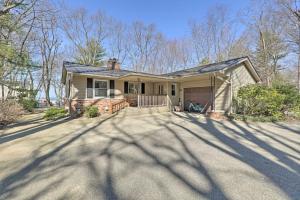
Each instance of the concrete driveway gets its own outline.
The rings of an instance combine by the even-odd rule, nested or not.
[[[300,199],[300,125],[295,123],[285,124],[248,124],[240,122],[214,121],[196,115],[182,114],[178,115],[166,113],[130,116],[123,113],[102,122],[98,119],[90,121],[84,119],[68,120],[63,120],[51,123],[36,119],[26,124],[22,124],[0,132],[0,199],[125,199],[131,200],[138,199],[171,199],[254,199]]]

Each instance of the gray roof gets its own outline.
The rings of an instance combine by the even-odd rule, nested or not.
[[[112,70],[104,66],[97,67],[70,62],[64,62],[64,68],[67,72],[71,72],[80,74],[97,75],[101,76],[119,78],[124,76],[133,75],[141,75],[157,77],[165,78],[180,77],[196,75],[200,74],[209,73],[220,71],[234,67],[244,61],[247,60],[251,63],[248,57],[239,57],[241,58],[236,58],[216,63],[214,63],[206,65],[202,65],[191,68],[186,69],[170,73],[159,75],[152,74],[148,73],[137,72],[126,70],[121,69],[119,70]]]
[[[221,71],[233,67],[246,60],[244,59],[248,59],[248,57],[239,57],[241,58],[236,58],[220,62],[204,65],[197,66],[195,67],[182,70],[169,73],[163,75],[172,76],[187,76],[199,74],[214,72]]]
[[[86,65],[70,62],[65,61],[63,64],[67,72],[71,72],[81,74],[86,74],[103,76],[114,77],[118,78],[126,75],[139,75],[156,76],[160,76],[162,75],[149,74],[151,73],[135,72],[134,71],[119,69],[121,70],[112,70],[108,68],[105,66],[93,67],[95,66]]]

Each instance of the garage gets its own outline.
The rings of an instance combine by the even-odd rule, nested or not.
[[[184,88],[184,109],[187,110],[191,101],[194,104],[198,104],[202,105],[206,107],[205,111],[207,111],[207,109],[211,103],[211,87],[195,87],[191,88]]]

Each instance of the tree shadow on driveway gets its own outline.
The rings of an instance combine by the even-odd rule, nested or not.
[[[204,122],[200,122],[194,118],[188,117],[191,122],[207,131],[219,141],[224,144],[238,154],[234,154],[202,138],[200,134],[193,132],[187,128],[183,126],[180,127],[185,130],[199,139],[233,157],[248,165],[267,177],[291,199],[295,199],[299,198],[300,194],[300,173],[300,165],[296,162],[287,157],[285,152],[275,148],[253,135],[254,130],[248,130],[239,124],[235,122],[231,122],[231,126],[226,125],[226,123],[215,121],[208,119]],[[274,156],[283,164],[287,166],[287,168],[268,158],[259,153],[236,140],[224,133],[224,131],[233,135],[237,135],[243,138],[247,141],[251,142],[267,152]],[[221,131],[217,126],[217,125],[225,130]]]
[[[298,186],[300,185],[299,166],[296,162],[288,158],[280,149],[276,149],[252,134],[251,130],[234,123],[228,124],[207,119],[202,122],[191,116],[168,118],[163,119],[156,114],[146,117],[129,118],[123,117],[112,118],[103,123],[98,123],[92,126],[77,131],[72,137],[44,155],[34,154],[34,160],[17,171],[8,175],[1,180],[0,191],[0,198],[12,199],[19,194],[22,188],[32,184],[38,177],[47,179],[56,174],[58,170],[66,170],[69,166],[84,167],[90,176],[86,178],[90,191],[81,191],[87,195],[91,193],[93,198],[102,199],[146,199],[145,196],[138,196],[150,191],[152,195],[161,195],[151,199],[176,199],[188,192],[195,199],[228,199],[232,197],[212,172],[197,150],[195,145],[205,145],[219,153],[235,160],[244,164],[266,177],[290,199],[297,199],[300,193]],[[67,175],[56,181],[50,182],[41,188],[34,191],[30,199],[44,198],[53,188],[53,183],[58,187],[66,187],[63,179],[68,179]],[[278,163],[237,140],[233,136],[242,138],[258,146],[265,151],[278,158]],[[66,161],[62,155],[68,156],[64,150],[76,141],[82,141],[76,148],[77,152],[76,157]],[[141,187],[146,181],[151,181],[151,188],[147,188],[143,191],[128,191],[129,189]],[[128,123],[133,126],[148,124],[157,129],[151,130],[141,126],[139,130],[123,126]],[[70,191],[66,190],[61,199],[74,199]],[[87,139],[87,135],[96,141],[91,145]],[[135,182],[122,182],[124,180],[140,179]],[[58,162],[48,162],[55,158],[60,158]],[[77,197],[87,199],[92,196]],[[191,125],[198,128],[192,130]],[[125,195],[124,188],[128,189]],[[138,124],[139,120],[142,124]]]
[[[65,163],[63,162],[56,167],[52,171],[48,171],[47,174],[39,174],[30,178],[29,174],[33,172],[44,171],[42,170],[46,168],[51,166],[47,165],[43,165],[47,161],[56,156],[64,149],[77,140],[97,127],[102,123],[110,118],[104,120],[92,125],[92,126],[84,128],[72,134],[73,136],[69,139],[47,153],[43,155],[38,156],[37,154],[38,150],[34,151],[33,154],[34,160],[28,164],[27,164],[19,170],[7,176],[1,180],[0,185],[0,199],[4,198],[5,199],[10,199],[14,197],[18,190],[27,185],[31,184],[38,176],[42,176],[51,177],[50,173],[51,174],[56,172],[55,171],[68,165],[72,165],[77,163]],[[32,132],[23,132],[22,137],[27,136],[25,135],[36,133],[40,131],[51,127],[58,124],[66,122],[66,120],[62,120],[57,122],[56,122],[40,127],[36,129]],[[44,187],[44,192],[36,192],[39,193],[38,197],[45,195],[47,190],[53,187],[49,182],[48,187]],[[62,139],[63,137],[59,138]],[[59,181],[62,182],[63,180]]]
[[[18,139],[25,137],[29,135],[36,134],[44,130],[49,129],[53,127],[61,124],[70,122],[73,119],[69,118],[65,118],[54,121],[46,121],[35,126],[28,128],[23,129],[9,134],[0,136],[0,145],[4,143],[10,142],[15,140]]]

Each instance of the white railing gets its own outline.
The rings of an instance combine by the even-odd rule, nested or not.
[[[138,107],[145,107],[162,106],[167,106],[167,96],[165,95],[138,95],[137,97]]]

